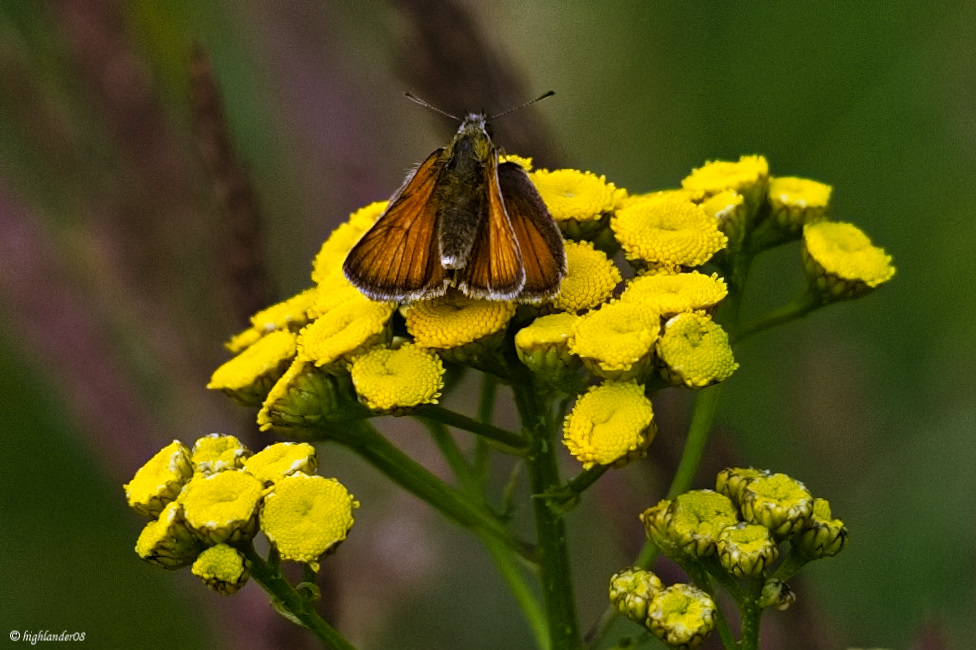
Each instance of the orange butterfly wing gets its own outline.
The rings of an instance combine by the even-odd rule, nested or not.
[[[494,300],[514,300],[520,293],[525,281],[525,274],[517,240],[507,216],[499,185],[497,155],[493,150],[485,164],[485,185],[487,193],[486,213],[482,218],[466,265],[462,272],[459,288],[470,297]]]
[[[522,167],[514,162],[506,162],[498,165],[498,180],[506,211],[520,249],[525,275],[525,282],[519,297],[527,301],[537,301],[555,296],[559,290],[561,282],[567,271],[563,238],[537,190]]]
[[[441,147],[424,160],[394,195],[387,209],[349,252],[343,264],[345,277],[364,294],[374,300],[402,302],[441,295],[446,291],[449,279],[440,262],[437,241],[437,205],[431,200],[446,161]]]

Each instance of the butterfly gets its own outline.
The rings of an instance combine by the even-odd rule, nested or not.
[[[464,119],[450,144],[431,153],[408,177],[392,197],[385,211],[349,252],[342,266],[346,279],[371,300],[407,303],[443,295],[452,285],[471,298],[538,302],[556,295],[567,269],[563,237],[523,166],[513,161],[500,162],[498,150],[489,136],[489,118],[484,114],[470,113]]]

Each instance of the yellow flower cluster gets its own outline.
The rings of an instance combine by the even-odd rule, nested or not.
[[[316,475],[316,449],[305,443],[277,443],[253,454],[234,437],[213,434],[197,441],[192,451],[176,440],[152,457],[124,487],[130,507],[151,518],[136,543],[136,553],[146,561],[170,570],[193,564],[192,571],[214,590],[229,594],[243,586],[248,576],[248,562],[237,548],[261,531],[277,549],[282,559],[309,564],[316,571],[319,557],[337,548],[353,524],[352,512],[359,504],[338,481]]]

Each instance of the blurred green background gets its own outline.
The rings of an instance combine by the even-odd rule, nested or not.
[[[976,636],[976,520],[970,514],[976,491],[976,218],[976,4],[963,0],[940,3],[497,2],[388,2],[69,0],[38,2],[15,0],[0,4],[0,499],[0,639],[10,630],[83,631],[91,648],[310,647],[306,635],[276,617],[255,585],[231,599],[212,594],[183,572],[167,574],[141,563],[131,551],[143,521],[126,509],[120,485],[157,449],[176,437],[188,442],[211,431],[237,433],[259,448],[250,414],[202,388],[247,312],[307,286],[311,260],[327,233],[357,207],[391,195],[410,166],[447,141],[455,126],[402,98],[407,89],[446,109],[501,111],[553,88],[557,96],[496,123],[496,143],[543,164],[594,170],[633,192],[672,187],[703,161],[762,152],[776,175],[802,175],[834,185],[834,218],[855,222],[896,259],[895,281],[862,301],[836,306],[747,342],[736,351],[741,367],[726,388],[701,486],[726,459],[791,473],[829,501],[851,531],[850,547],[836,559],[810,566],[797,586],[801,602],[788,614],[768,614],[767,648],[967,648]],[[351,539],[323,568],[327,614],[362,648],[523,647],[528,633],[480,547],[346,454],[325,448],[321,473],[339,477],[363,503]],[[654,476],[652,460],[607,477],[570,519],[582,622],[587,627],[605,607],[606,576],[628,563],[641,538],[637,513],[656,502],[670,476]],[[789,299],[802,284],[796,247],[784,247],[756,266],[747,310],[754,314]],[[671,396],[655,406],[663,425],[651,455],[678,448],[688,402]],[[405,425],[389,434],[420,458],[429,453],[418,431]],[[209,80],[219,87],[225,111],[199,99]],[[212,77],[201,59],[190,77],[193,46],[209,56]]]

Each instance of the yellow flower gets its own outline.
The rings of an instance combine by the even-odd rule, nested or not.
[[[351,367],[352,382],[361,401],[373,411],[402,414],[415,407],[424,404],[436,403],[443,386],[444,369],[440,359],[435,355],[413,344],[407,343],[397,349],[385,348],[375,348],[356,358]]]
[[[265,336],[239,354],[216,369],[213,374],[206,388],[220,390],[247,406],[256,406],[262,402],[273,385],[281,376],[296,354],[296,335],[289,331],[279,330]]]
[[[315,447],[307,443],[293,443],[288,442],[272,444],[249,458],[244,463],[244,471],[250,474],[262,482],[266,486],[274,483],[285,477],[296,473],[313,474],[317,466],[317,459]]]
[[[728,248],[737,248],[744,237],[747,214],[747,209],[744,197],[733,190],[727,190],[712,196],[701,203],[703,210],[716,220],[719,228],[728,238]]]
[[[319,284],[315,299],[308,307],[308,314],[310,318],[316,319],[349,301],[361,301],[365,296],[349,282],[341,272],[331,275]]]
[[[514,314],[516,307],[513,302],[483,300],[470,298],[457,291],[450,291],[444,295],[430,300],[413,302],[403,309],[407,329],[419,347],[443,350],[461,347],[502,331]]]
[[[565,418],[563,442],[573,456],[587,469],[597,464],[621,467],[633,459],[643,456],[656,433],[652,405],[645,395],[642,387],[632,382],[609,382],[592,388],[577,400],[572,412]]]
[[[608,300],[611,296],[616,286],[621,280],[620,272],[602,251],[596,250],[591,242],[585,241],[577,242],[567,241],[565,247],[568,271],[561,283],[559,292],[552,302],[553,307],[559,310],[576,312],[592,308]]]
[[[347,300],[330,310],[302,329],[299,335],[298,345],[300,356],[313,361],[318,367],[348,360],[373,346],[387,341],[390,336],[388,324],[395,308],[393,303],[374,302],[361,295]]]
[[[257,511],[262,497],[263,485],[257,478],[246,472],[238,470],[229,470],[205,476],[201,475],[195,476],[187,485],[180,498],[187,526],[201,539],[211,544],[232,543],[250,539],[257,532]]]
[[[191,570],[193,574],[201,578],[210,589],[228,595],[235,593],[246,584],[250,574],[248,563],[242,553],[233,547],[226,544],[218,544],[207,549],[201,553],[193,564]]]
[[[147,562],[168,570],[174,570],[189,565],[206,546],[187,528],[183,516],[181,506],[178,501],[172,501],[161,512],[158,519],[150,522],[145,526],[138,539],[135,548],[137,555]]]
[[[278,428],[283,433],[294,436],[297,429],[319,425],[325,422],[354,419],[368,414],[352,397],[339,382],[340,377],[315,367],[312,362],[298,357],[271,390],[258,413],[257,422],[262,431]]]
[[[571,382],[580,366],[580,360],[569,351],[569,343],[573,335],[574,328],[580,317],[570,313],[557,313],[536,318],[533,322],[516,333],[514,341],[519,359],[534,372],[558,385],[566,381]]]
[[[530,179],[538,190],[550,213],[567,237],[574,239],[593,239],[605,226],[607,217],[613,210],[622,193],[611,183],[606,181],[605,177],[573,169],[539,170],[530,173]]]
[[[652,633],[671,647],[689,649],[698,647],[715,627],[716,605],[707,593],[689,584],[679,583],[666,588],[654,596],[648,606],[646,626]]]
[[[629,281],[620,297],[621,302],[641,302],[655,309],[663,316],[670,316],[679,313],[700,310],[713,311],[728,293],[726,282],[716,274],[707,276],[696,271],[685,273],[669,273],[647,274],[636,277]]]
[[[827,220],[830,214],[831,186],[813,180],[794,177],[776,177],[769,180],[768,195],[771,221],[784,230],[791,232],[798,232],[804,224]]]
[[[873,246],[869,238],[854,225],[846,223],[823,221],[803,226],[803,254],[804,268],[810,282],[826,302],[860,297],[893,277],[895,269],[891,262],[892,258],[881,248]]]
[[[242,332],[231,339],[224,345],[233,353],[238,353],[258,340],[266,334],[279,330],[285,330],[296,331],[308,321],[307,310],[316,298],[316,288],[311,288],[272,306],[255,313],[250,319],[253,327]]]
[[[238,469],[242,467],[244,459],[252,453],[234,436],[214,433],[196,440],[192,452],[191,459],[196,473],[209,474],[230,469]]]
[[[183,487],[193,474],[193,466],[189,449],[175,439],[171,444],[160,450],[138,470],[131,481],[123,486],[129,506],[141,515],[152,517],[158,516],[167,505],[178,497]]]
[[[726,380],[738,367],[728,342],[728,336],[720,326],[707,317],[694,313],[685,313],[675,316],[666,322],[663,333],[655,346],[662,373],[673,385],[682,385],[694,389],[701,388]]]
[[[719,230],[715,219],[707,214],[701,206],[673,193],[662,192],[652,195],[644,200],[636,202],[615,213],[610,225],[628,260],[646,266],[669,268],[700,266],[725,247],[728,239]]]
[[[346,222],[337,227],[323,244],[313,263],[312,280],[318,284],[326,282],[331,276],[337,273],[341,276],[341,266],[347,254],[365,232],[372,226],[375,221],[386,209],[389,201],[380,201],[368,205],[353,213]]]
[[[360,505],[336,479],[296,474],[278,482],[272,492],[266,496],[261,513],[261,529],[285,560],[308,563],[315,572],[319,569],[318,559],[321,555],[332,550],[344,540],[354,521],[352,511]]]
[[[513,162],[520,165],[527,172],[531,172],[533,165],[533,158],[509,154],[503,154],[499,156],[499,162]]]
[[[769,175],[768,163],[763,156],[762,155],[741,156],[738,162],[718,161],[709,162],[700,168],[696,169],[682,181],[682,187],[689,190],[701,190],[710,196],[726,190],[733,190],[742,195],[747,206],[749,215],[754,215],[765,196]]]
[[[569,343],[571,352],[579,356],[590,371],[608,379],[631,379],[641,376],[649,369],[652,352],[660,330],[660,319],[656,311],[641,303],[616,301],[605,305],[582,316],[574,328],[574,333]]]

